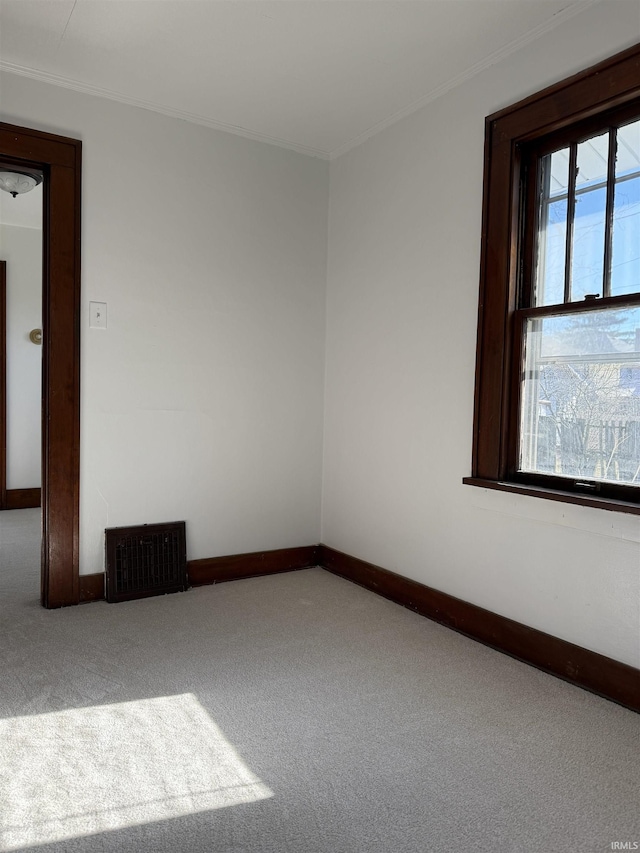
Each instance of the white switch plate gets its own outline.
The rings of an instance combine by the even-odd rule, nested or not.
[[[90,328],[99,329],[107,329],[107,304],[100,302],[90,302]]]

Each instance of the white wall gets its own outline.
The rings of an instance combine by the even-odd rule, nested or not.
[[[7,489],[39,488],[41,483],[41,389],[42,347],[31,342],[28,333],[42,326],[42,229],[0,224],[0,259],[7,261],[7,319],[6,326],[7,372]],[[4,194],[9,203],[15,200]],[[21,203],[19,196],[14,202]]]
[[[611,2],[588,10],[331,163],[327,313],[327,353],[322,541],[328,545],[560,637],[636,666],[640,665],[640,524],[638,517],[567,505],[464,486],[461,478],[470,474],[481,219],[484,117],[541,88],[602,59],[640,40],[640,6],[636,3]]]
[[[189,559],[308,544],[319,541],[328,181],[328,163],[160,115],[4,73],[0,91],[3,120],[83,140],[80,573],[103,571],[104,527],[186,519]],[[89,329],[89,301],[108,303],[108,330]]]

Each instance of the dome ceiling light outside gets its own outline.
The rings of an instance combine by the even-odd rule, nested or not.
[[[9,193],[15,198],[18,194],[22,194],[28,192],[36,187],[42,180],[42,175],[35,172],[23,172],[0,169],[0,189]]]

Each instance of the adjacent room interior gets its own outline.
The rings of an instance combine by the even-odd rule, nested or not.
[[[35,146],[25,159],[43,165],[43,181],[18,199],[0,192],[0,261],[6,261],[4,413],[7,452],[0,515],[0,782],[8,806],[0,820],[0,851],[213,850],[228,853],[414,853],[466,848],[487,851],[597,851],[640,840],[637,809],[640,684],[640,527],[637,512],[604,509],[595,495],[573,503],[469,484],[473,468],[479,274],[482,255],[485,118],[640,43],[640,8],[636,0],[456,0],[452,3],[130,2],[4,0],[0,5],[0,113],[5,141],[13,126],[82,143],[76,324],[64,326],[55,289],[42,299],[17,281],[42,284],[41,263],[71,270],[75,243],[64,244],[48,211],[72,199]],[[114,604],[104,602],[105,529],[185,520],[189,591]],[[56,437],[57,407],[72,385],[79,429],[66,466]],[[39,385],[47,324],[68,355],[69,380],[51,363]],[[60,581],[61,599],[41,597],[41,559]],[[28,271],[15,273],[24,247]],[[41,412],[47,453],[39,451]],[[16,164],[0,150],[0,167]]]

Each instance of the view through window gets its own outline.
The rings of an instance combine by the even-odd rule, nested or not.
[[[533,249],[532,280],[522,291],[529,294],[523,317],[523,366],[521,395],[519,469],[524,472],[540,472],[594,481],[604,480],[637,485],[640,478],[640,304],[633,304],[640,292],[640,120],[636,119],[573,142],[534,159],[530,167],[536,182],[536,232]]]

